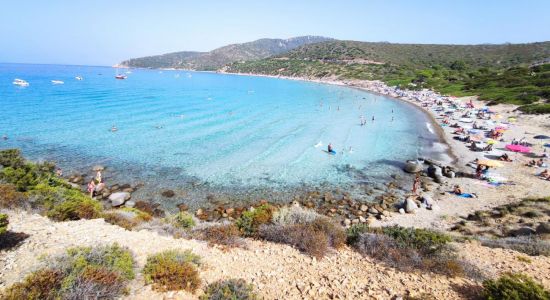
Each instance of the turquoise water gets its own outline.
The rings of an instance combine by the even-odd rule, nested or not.
[[[407,104],[382,96],[344,87],[280,79],[181,71],[133,70],[126,80],[116,80],[114,68],[77,66],[0,64],[0,135],[6,134],[10,139],[0,142],[0,148],[19,147],[33,159],[52,159],[68,170],[86,169],[95,164],[104,164],[112,169],[106,175],[118,180],[147,182],[143,197],[156,197],[152,190],[161,186],[185,190],[184,197],[201,199],[209,193],[283,193],[297,189],[325,187],[348,187],[360,194],[361,186],[370,182],[384,180],[397,171],[399,162],[433,151],[440,139],[430,130],[427,117],[421,112]],[[12,85],[13,78],[21,78],[31,83],[27,88]],[[324,150],[329,142],[333,144],[337,155],[328,155]],[[63,80],[63,85],[53,85],[50,80]],[[367,121],[365,126],[360,126],[361,114]],[[115,133],[110,130],[113,125],[119,129]],[[74,76],[82,76],[84,80],[76,80]]]

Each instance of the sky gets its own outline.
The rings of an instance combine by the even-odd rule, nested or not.
[[[0,5],[0,62],[94,65],[111,65],[129,58],[186,50],[207,51],[228,44],[246,42],[261,38],[286,38],[303,35],[317,35],[342,39],[377,42],[382,41],[401,43],[475,44],[488,43],[518,43],[550,40],[550,0],[360,0],[281,0],[274,1],[246,0],[203,0],[197,1],[175,0],[118,0],[114,1],[100,0],[86,1],[70,0],[35,0],[15,1],[1,0]]]

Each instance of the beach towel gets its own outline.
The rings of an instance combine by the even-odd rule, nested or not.
[[[472,194],[467,193],[464,193],[457,195],[458,197],[467,198],[474,198],[476,197]]]

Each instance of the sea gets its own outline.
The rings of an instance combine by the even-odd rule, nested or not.
[[[402,162],[422,156],[437,158],[446,155],[446,149],[427,115],[416,107],[398,100],[348,87],[285,79],[175,70],[117,69],[110,67],[19,64],[0,64],[0,136],[6,136],[8,140],[0,140],[0,149],[20,148],[28,159],[55,161],[63,170],[65,175],[78,172],[93,176],[91,168],[96,165],[106,166],[104,176],[108,184],[119,183],[144,184],[132,197],[159,202],[166,206],[184,203],[198,206],[216,197],[232,201],[263,199],[289,202],[295,194],[305,191],[341,189],[367,201],[366,188],[386,182],[401,173]],[[159,195],[163,189],[175,190],[176,196],[169,199]],[[23,88],[12,83],[16,78],[25,80],[30,84]],[[336,154],[326,152],[329,142]],[[125,74],[127,79],[115,79],[116,74]],[[61,80],[64,84],[54,84],[51,80]]]

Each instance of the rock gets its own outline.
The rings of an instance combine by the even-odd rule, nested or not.
[[[391,212],[390,212],[386,210],[382,212],[382,215],[386,217],[390,217],[391,216]]]
[[[375,220],[376,222],[376,217],[375,217],[371,215],[372,216],[370,216],[366,219],[366,223],[368,224],[372,224]]]
[[[99,193],[105,190],[105,185],[104,183],[100,183],[96,185],[95,190],[96,193]]]
[[[550,234],[550,222],[546,222],[544,223],[540,223],[538,227],[536,229],[536,233],[539,234]]]
[[[360,223],[360,219],[357,218],[352,220],[352,224],[356,224]]]
[[[124,204],[126,200],[130,199],[131,196],[130,193],[124,192],[118,192],[111,194],[108,199],[111,201],[111,205],[114,207],[120,206],[120,205]]]
[[[229,215],[233,215],[233,214],[235,211],[235,209],[233,208],[227,208],[225,211],[226,214]]]
[[[512,234],[514,236],[527,236],[535,234],[536,232],[535,230],[529,227],[522,227],[511,231],[510,234]]]
[[[434,201],[432,197],[424,194],[423,196],[422,194],[422,202],[426,207],[427,209],[431,209],[431,208],[434,203]]]
[[[200,208],[196,211],[196,215],[199,216],[203,215],[204,213],[203,209],[201,208]]]
[[[85,181],[84,180],[83,176],[79,175],[74,175],[73,177],[68,180],[73,183],[81,184]]]
[[[134,189],[130,187],[126,188],[123,188],[122,191],[124,192],[133,193],[134,191]]]
[[[124,205],[126,207],[132,208],[136,206],[134,205],[136,205],[134,201],[130,200],[129,200],[125,202]]]
[[[416,161],[408,160],[410,161],[407,161],[404,167],[404,171],[408,173],[417,173],[421,171],[422,171],[422,165],[420,162]]]
[[[366,221],[366,220],[362,215],[361,217],[360,215],[359,220],[361,223],[365,223]]]
[[[93,167],[92,170],[96,172],[99,171],[103,171],[105,168],[106,167],[99,165],[97,165]]]
[[[344,221],[344,224],[347,226],[351,225],[351,220],[346,218]]]
[[[170,198],[175,196],[175,192],[172,190],[163,190],[161,194],[163,197]]]
[[[75,183],[69,182],[69,184],[72,188],[76,189],[80,189],[80,185]]]
[[[433,177],[435,182],[440,184],[444,182],[444,177],[442,175],[438,174],[437,174]]]
[[[375,215],[379,214],[379,212],[376,208],[372,207],[368,209],[368,212],[371,214]]]
[[[189,208],[187,204],[183,203],[179,204],[177,206],[180,212],[184,212],[188,210]]]
[[[405,209],[404,208],[400,208],[399,211],[400,214],[405,214]]]
[[[367,205],[363,204],[360,206],[360,210],[364,212],[368,211],[369,207]]]
[[[414,213],[417,208],[418,210],[418,207],[413,198],[412,197],[408,197],[405,202],[405,212],[408,213]]]

